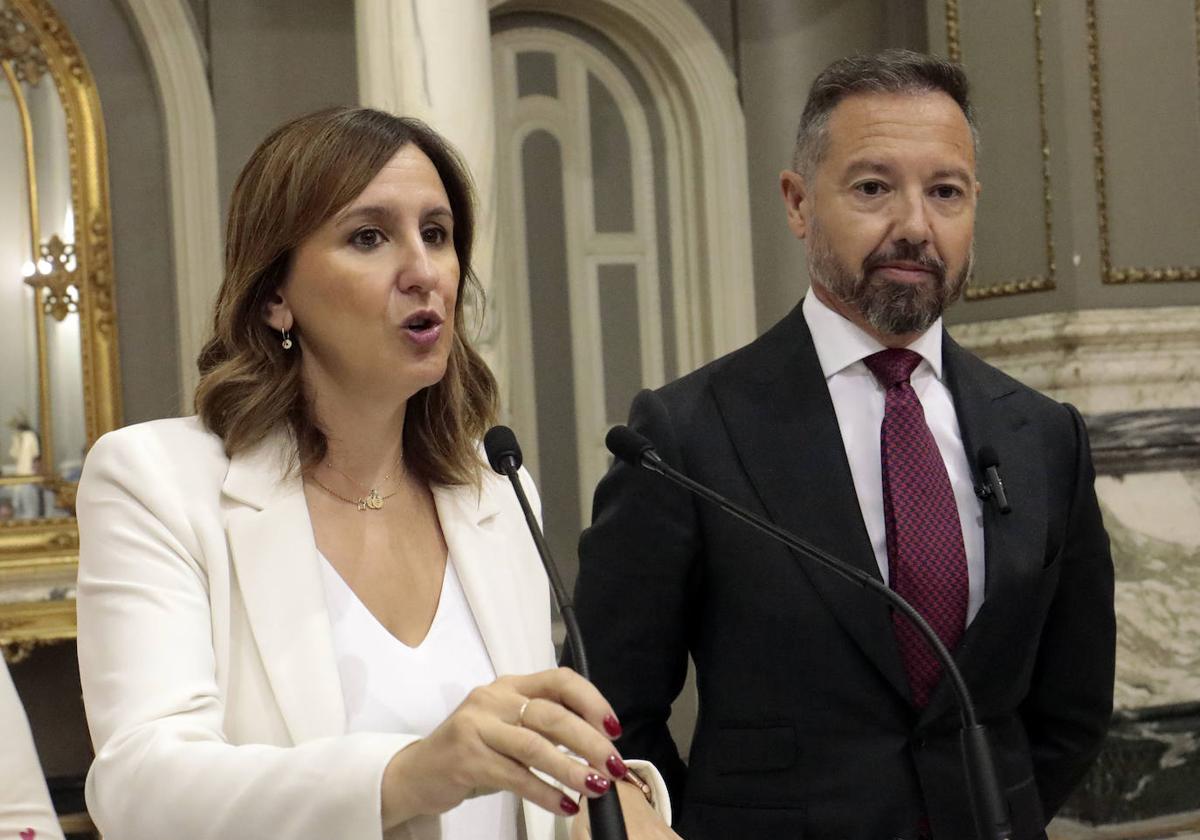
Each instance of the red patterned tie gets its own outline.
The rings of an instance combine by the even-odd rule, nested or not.
[[[909,379],[922,357],[906,349],[888,349],[864,358],[865,363],[886,391],[881,436],[882,481],[890,587],[913,605],[937,633],[947,648],[953,651],[965,628],[968,599],[968,575],[960,519],[946,468]],[[943,668],[917,629],[902,615],[894,612],[892,621],[917,707],[925,708]]]

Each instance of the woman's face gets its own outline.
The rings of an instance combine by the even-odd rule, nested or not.
[[[305,383],[317,396],[350,395],[383,399],[406,398],[443,378],[453,340],[454,316],[459,284],[459,263],[453,241],[453,217],[448,196],[433,163],[415,144],[404,145],[358,196],[297,247],[286,279],[268,308],[268,322],[276,329],[298,329]]]

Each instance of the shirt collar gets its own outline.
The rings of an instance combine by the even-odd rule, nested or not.
[[[886,349],[879,341],[820,301],[815,294],[808,293],[803,300],[802,311],[811,333],[823,374],[828,379],[869,355]],[[929,328],[907,347],[922,357],[938,379],[942,379],[942,319],[940,316]]]

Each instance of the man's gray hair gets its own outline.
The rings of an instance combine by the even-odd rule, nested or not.
[[[795,171],[806,177],[810,176],[825,154],[828,143],[828,124],[831,113],[842,100],[858,93],[917,94],[944,92],[960,106],[970,127],[974,144],[978,152],[979,139],[975,115],[969,99],[969,87],[965,72],[959,63],[904,49],[890,49],[871,55],[859,55],[841,59],[828,66],[813,82],[798,129],[792,164]]]

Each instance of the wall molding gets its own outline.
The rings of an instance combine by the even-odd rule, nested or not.
[[[949,329],[957,342],[1018,380],[1061,401],[1071,402],[1086,414],[1147,409],[1179,408],[1200,405],[1200,306],[1176,306],[1051,313],[957,325]]]
[[[186,414],[192,412],[192,396],[198,379],[197,358],[210,329],[212,308],[223,277],[215,119],[203,53],[185,0],[124,0],[131,13],[157,85],[166,135],[178,333],[181,409]]]
[[[1045,58],[1043,31],[1043,0],[1031,0],[1035,54],[1036,86],[1038,107],[1044,232],[1045,270],[1042,274],[999,281],[985,285],[969,284],[964,295],[965,301],[971,301],[1051,290],[1056,287],[1056,262],[1053,229],[1053,195],[1050,164],[1050,145],[1047,114]],[[962,20],[958,0],[945,0],[944,14],[948,56],[953,62],[962,63]]]
[[[683,0],[488,0],[492,16],[513,12],[536,12],[574,19],[601,32],[626,54],[661,101],[661,106],[687,134],[682,138],[688,151],[682,175],[698,183],[699,242],[707,278],[708,342],[707,355],[714,358],[750,342],[757,334],[754,306],[745,120],[737,93],[737,81],[717,43],[696,14]]]

